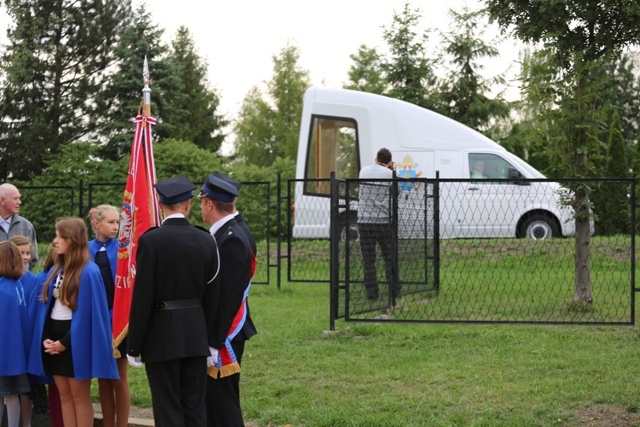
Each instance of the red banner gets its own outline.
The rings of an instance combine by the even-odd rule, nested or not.
[[[123,202],[118,240],[118,257],[116,274],[114,304],[112,320],[114,357],[121,357],[117,347],[124,339],[128,332],[129,315],[133,290],[135,283],[137,246],[139,237],[151,227],[157,226],[159,222],[157,198],[154,186],[155,182],[155,170],[152,145],[151,124],[156,124],[156,119],[140,115],[135,118],[135,133],[133,139],[128,175]]]

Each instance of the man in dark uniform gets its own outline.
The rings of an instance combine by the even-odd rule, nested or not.
[[[246,340],[257,333],[249,312],[247,300],[255,259],[248,239],[234,217],[234,203],[237,196],[237,189],[227,182],[213,175],[208,175],[199,195],[202,203],[202,215],[205,222],[212,225],[210,231],[216,239],[220,254],[220,271],[214,285],[220,288],[218,309],[210,316],[213,327],[209,343],[213,342],[212,357],[215,361],[214,366],[209,367],[207,382],[207,426],[212,427],[244,427],[240,403],[239,383],[241,362]]]
[[[249,241],[251,248],[253,252],[254,256],[257,256],[257,249],[255,240],[251,232],[242,215],[236,208],[236,204],[237,198],[233,201],[233,211],[236,221],[242,228],[245,234]],[[215,171],[213,175],[223,180],[232,185],[236,188],[238,196],[239,196],[240,189],[242,184],[238,181],[237,181],[222,173]]]
[[[215,241],[206,230],[192,226],[187,219],[190,211],[195,185],[182,175],[155,185],[164,219],[160,227],[151,229],[140,237],[137,255],[137,271],[130,312],[128,336],[128,359],[133,366],[141,366],[140,360],[144,362],[151,392],[155,426],[179,427],[206,426],[206,409],[205,405],[207,365],[209,351],[207,322],[205,312],[216,314],[218,288],[213,282],[220,265]]]

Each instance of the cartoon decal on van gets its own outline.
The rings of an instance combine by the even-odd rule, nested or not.
[[[407,155],[403,158],[401,163],[396,164],[396,174],[398,178],[402,178],[406,179],[417,178],[421,177],[423,173],[417,170],[419,166],[418,163],[414,163],[413,158],[409,155]],[[403,191],[410,191],[416,188],[417,183],[402,183],[399,188]]]

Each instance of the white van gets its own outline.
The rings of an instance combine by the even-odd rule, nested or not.
[[[296,176],[294,238],[328,238],[330,225],[330,186],[326,180],[334,170],[338,179],[357,179],[361,167],[372,163],[379,148],[385,147],[391,150],[396,166],[396,175],[401,178],[436,178],[436,170],[443,181],[440,189],[440,238],[474,237],[527,237],[540,239],[574,235],[573,209],[561,202],[561,195],[568,192],[555,182],[504,181],[508,178],[545,179],[543,175],[525,162],[485,136],[455,121],[434,112],[403,101],[369,93],[348,90],[311,87],[305,93],[299,140]],[[423,185],[400,185],[403,196],[398,199],[405,202],[425,197]],[[463,182],[446,182],[450,178],[470,180]],[[406,211],[401,204],[398,212]],[[345,218],[344,224],[351,222]],[[474,171],[475,166],[482,170]]]

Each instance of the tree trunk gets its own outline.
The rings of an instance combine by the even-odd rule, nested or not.
[[[587,208],[576,208],[576,232],[575,255],[575,286],[573,300],[575,302],[592,303],[592,297],[591,292],[592,288],[590,272],[590,225],[588,205],[588,193],[585,189],[581,189],[576,194],[576,206],[583,206]],[[582,200],[579,200],[579,193]]]
[[[591,213],[589,199],[589,188],[584,184],[578,184],[575,194],[575,202],[574,206],[576,227],[575,266],[575,284],[573,301],[577,303],[592,303],[592,289],[590,271],[590,223]],[[589,144],[585,127],[586,103],[583,97],[587,82],[585,77],[582,73],[578,80],[577,95],[579,106],[576,138],[574,142],[576,166],[576,177],[583,177],[587,174],[588,168],[587,148]]]

